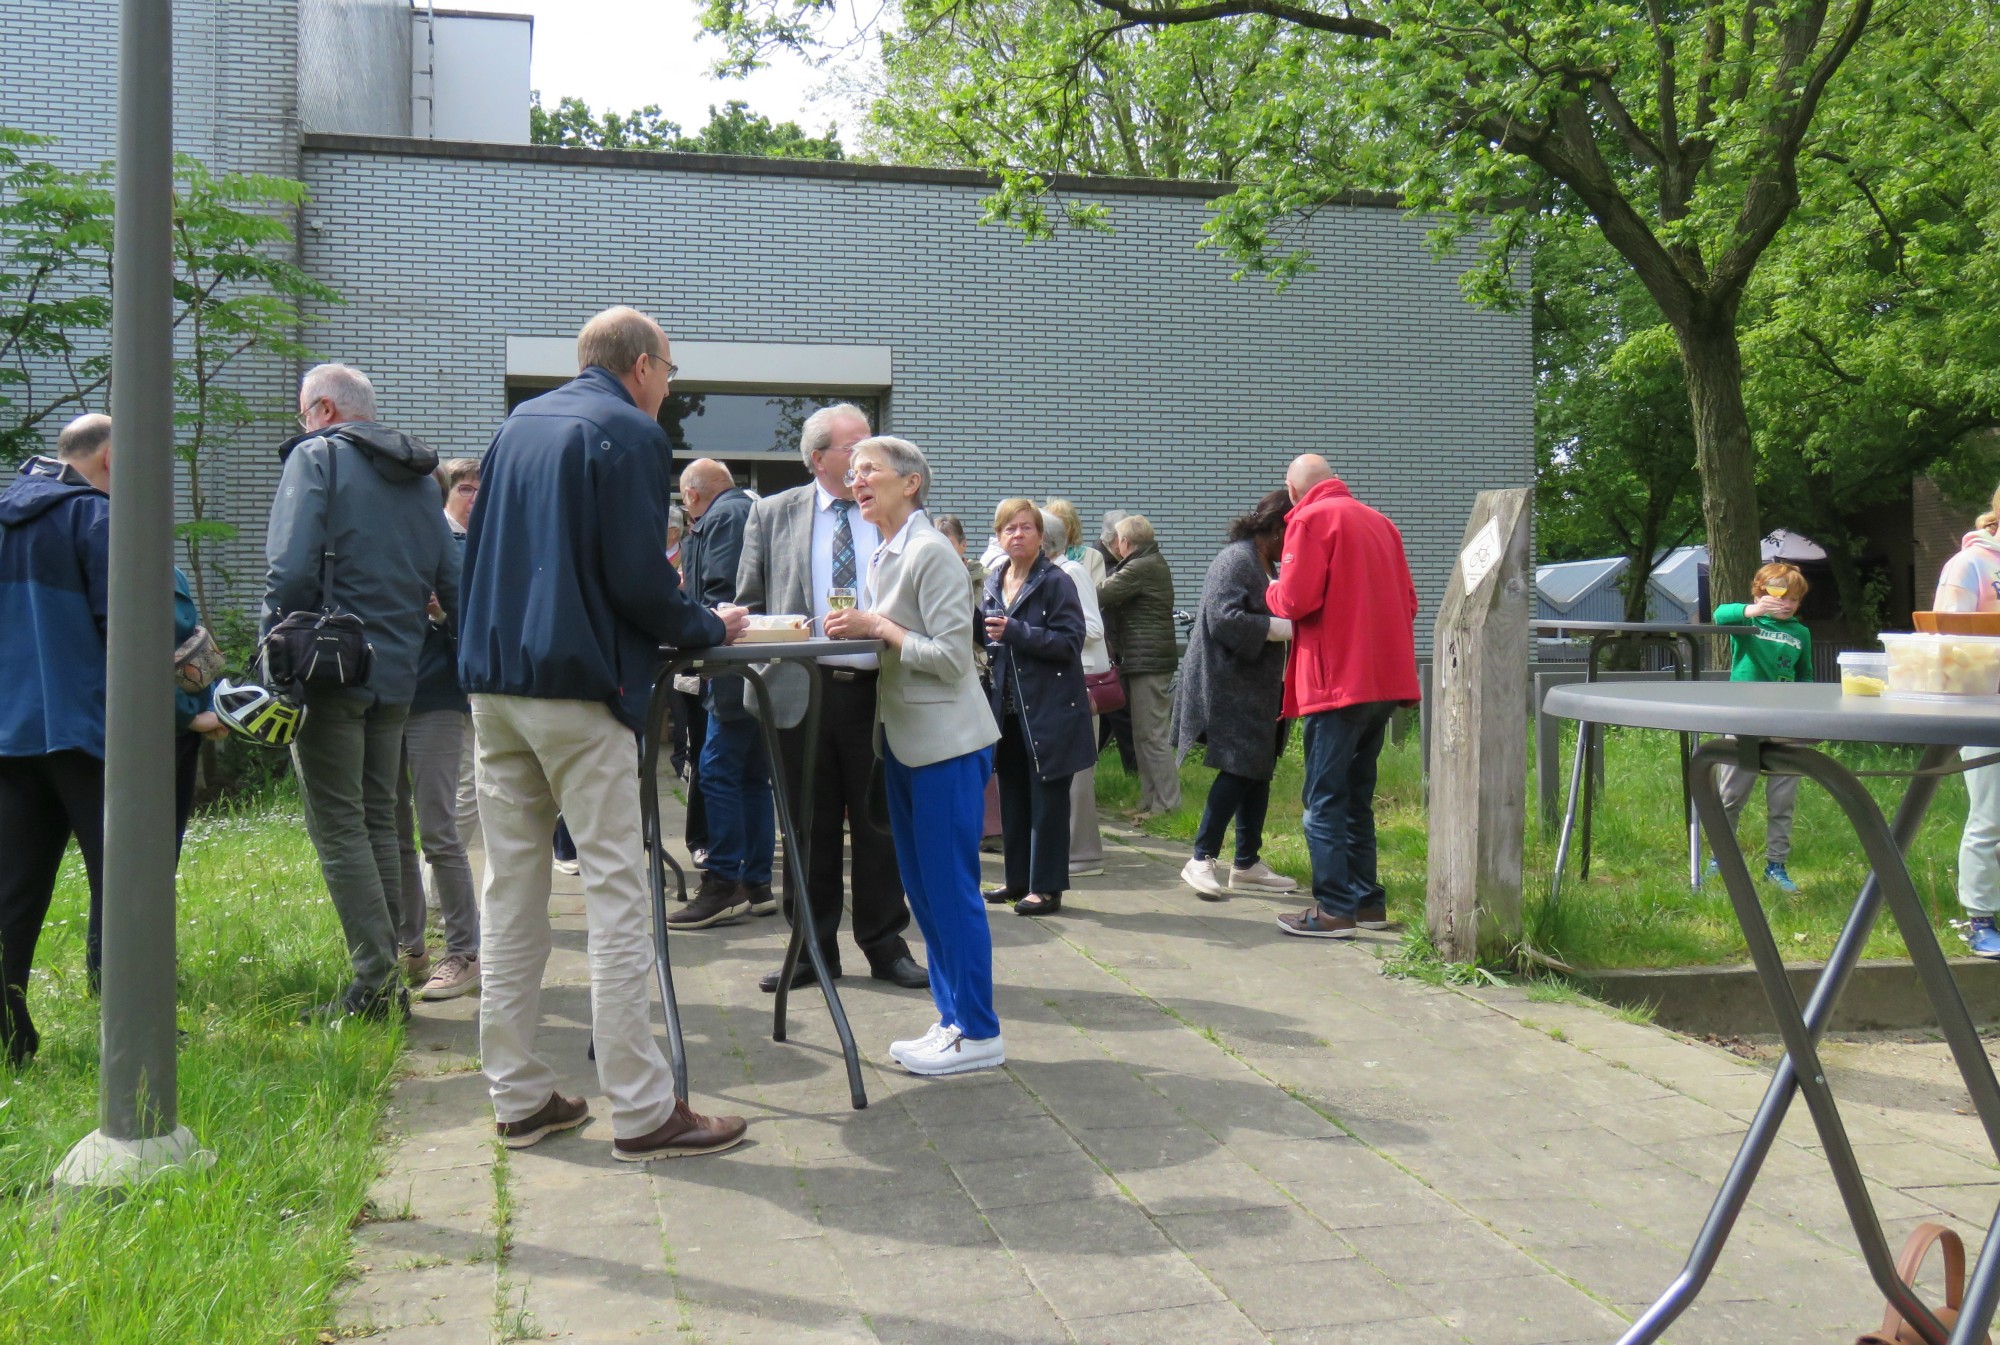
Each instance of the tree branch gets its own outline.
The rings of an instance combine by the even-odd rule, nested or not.
[[[1349,16],[1331,15],[1282,0],[1214,0],[1210,3],[1167,8],[1152,4],[1134,4],[1126,0],[1090,0],[1095,5],[1133,24],[1155,27],[1174,26],[1262,14],[1303,28],[1366,39],[1382,39],[1391,36],[1392,29],[1378,22]]]

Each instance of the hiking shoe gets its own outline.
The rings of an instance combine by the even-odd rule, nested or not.
[[[1385,903],[1359,907],[1354,920],[1359,928],[1373,930],[1386,930],[1392,927],[1387,912]]]
[[[410,1020],[409,991],[399,986],[364,997],[349,993],[334,1001],[309,1007],[300,1014],[300,1022],[311,1025],[331,1025],[349,1018],[357,1018],[365,1021],[406,1023]]]
[[[407,984],[411,986],[423,986],[429,978],[432,960],[426,947],[403,950],[398,959],[400,968]]]
[[[1974,915],[1968,921],[1963,933],[1969,949],[1975,956],[1991,959],[2000,959],[2000,929],[1996,929],[1995,917],[1991,915]]]
[[[441,1001],[458,997],[478,988],[481,983],[477,957],[461,954],[448,954],[439,961],[419,993],[419,998],[426,1001]]]
[[[613,1141],[613,1156],[622,1161],[643,1162],[655,1159],[708,1154],[731,1148],[742,1141],[748,1126],[744,1118],[735,1116],[708,1117],[693,1112],[684,1100],[677,1100],[673,1112],[665,1123],[646,1135]]]
[[[1228,882],[1229,887],[1234,890],[1262,891],[1288,893],[1296,890],[1297,884],[1292,878],[1273,872],[1260,858],[1247,866],[1232,866]]]
[[[1285,933],[1301,937],[1331,939],[1351,939],[1355,937],[1357,925],[1355,919],[1328,915],[1318,907],[1314,906],[1296,914],[1285,914],[1277,917],[1277,924]]]
[[[543,1106],[530,1116],[514,1122],[496,1122],[496,1133],[503,1146],[510,1149],[525,1149],[551,1134],[580,1127],[590,1119],[590,1111],[584,1099],[553,1092]]]
[[[749,913],[754,916],[769,916],[777,911],[779,905],[769,882],[741,884],[742,894],[748,905]]]
[[[1192,888],[1205,900],[1221,900],[1226,893],[1218,872],[1218,862],[1213,859],[1191,858],[1183,867],[1180,874],[1182,881]]]
[[[665,917],[667,926],[677,930],[701,929],[739,919],[749,911],[750,904],[743,885],[736,880],[724,878],[712,871],[706,871],[696,897],[685,906]]]
[[[1796,893],[1799,889],[1797,884],[1790,878],[1785,865],[1781,863],[1767,863],[1763,872],[1763,878],[1785,893]]]

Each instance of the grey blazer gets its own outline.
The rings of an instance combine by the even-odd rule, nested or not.
[[[809,615],[815,610],[811,592],[812,536],[816,486],[810,482],[755,501],[746,522],[738,565],[735,602],[756,613]]]
[[[876,711],[880,730],[900,762],[909,767],[922,767],[976,751],[995,743],[1001,735],[974,666],[973,607],[967,600],[965,566],[955,549],[922,512],[913,517],[902,552],[886,551],[872,573],[870,608],[909,631],[901,650],[884,646]]]

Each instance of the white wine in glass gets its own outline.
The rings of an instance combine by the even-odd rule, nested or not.
[[[851,587],[831,587],[827,593],[827,603],[829,611],[849,610],[856,606],[856,590]]]

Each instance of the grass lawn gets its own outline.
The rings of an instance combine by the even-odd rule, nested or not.
[[[344,967],[341,937],[292,795],[252,809],[197,819],[188,839],[180,885],[180,1116],[218,1161],[206,1172],[166,1177],[124,1203],[51,1202],[46,1181],[69,1146],[96,1126],[98,1011],[85,989],[82,954],[88,892],[73,852],[38,950],[29,998],[43,1039],[40,1055],[15,1078],[0,1077],[0,1341],[147,1345],[311,1341],[331,1322],[330,1296],[350,1262],[350,1233],[377,1165],[374,1144],[402,1033],[384,1027],[303,1028],[294,1021],[301,1006],[336,994]]]
[[[1525,880],[1527,942],[1543,952],[1577,967],[1666,967],[1748,961],[1747,950],[1719,880],[1691,893],[1685,881],[1685,840],[1681,829],[1676,736],[1659,732],[1612,728],[1606,748],[1606,790],[1599,798],[1590,881],[1578,882],[1573,861],[1559,906],[1547,902],[1556,836],[1540,836],[1530,777],[1523,786],[1530,800]],[[1850,828],[1825,792],[1809,782],[1800,789],[1789,871],[1802,890],[1790,897],[1764,885],[1765,907],[1787,955],[1802,960],[1825,958],[1867,872]],[[1412,929],[1422,929],[1428,832],[1418,748],[1415,734],[1384,749],[1377,802],[1381,871],[1392,918]],[[1911,871],[1950,956],[1964,954],[1963,942],[1945,923],[1959,916],[1955,886],[1957,844],[1967,805],[1963,783],[1955,777],[1945,780],[1910,856]],[[1264,857],[1271,866],[1307,884],[1311,870],[1300,828],[1301,757],[1296,732],[1274,780]],[[1196,756],[1182,767],[1183,807],[1145,825],[1155,835],[1192,843],[1212,774]],[[1115,812],[1136,807],[1137,785],[1108,751],[1097,772],[1100,806]],[[1829,750],[1855,768],[1888,769],[1913,765],[1915,751],[1837,744]],[[1763,791],[1760,787],[1745,810],[1739,835],[1761,874],[1764,830]],[[1885,913],[1867,949],[1870,957],[1902,957],[1904,944]],[[1887,814],[1904,789],[1900,778],[1865,781]],[[1564,741],[1564,764],[1573,745],[1573,731]]]

